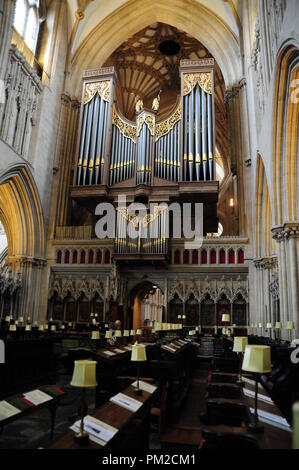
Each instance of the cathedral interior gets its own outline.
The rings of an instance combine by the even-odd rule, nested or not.
[[[0,449],[99,449],[104,453],[124,449],[162,451],[216,449],[299,449],[299,208],[299,0],[0,0]]]

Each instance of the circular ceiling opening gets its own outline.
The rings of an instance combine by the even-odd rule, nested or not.
[[[176,41],[172,40],[163,40],[159,45],[159,51],[163,54],[169,56],[171,56],[177,54],[180,50],[181,47],[180,46]]]

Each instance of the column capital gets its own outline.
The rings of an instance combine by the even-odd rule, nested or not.
[[[282,225],[278,225],[280,226],[275,226],[271,229],[272,237],[275,241],[280,242],[284,239],[284,235],[283,234],[284,230],[284,226]]]
[[[268,257],[264,257],[261,261],[261,267],[268,270],[275,268],[278,266],[278,260],[276,256],[270,256]]]
[[[276,226],[271,229],[272,236],[275,241],[280,242],[284,240],[287,240],[291,238],[299,238],[299,221],[295,221],[293,222],[286,222],[282,225]]]

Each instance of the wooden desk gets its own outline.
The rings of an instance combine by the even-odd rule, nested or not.
[[[156,392],[150,394],[144,391],[142,395],[138,396],[134,394],[134,388],[131,385],[121,392],[139,401],[143,404],[136,413],[130,411],[120,406],[109,401],[96,410],[93,415],[96,418],[118,429],[120,431],[104,447],[89,440],[89,443],[83,447],[87,449],[118,448],[121,444],[121,440],[125,430],[127,430],[129,425],[134,418],[141,415],[143,411],[148,411],[149,415],[149,403]],[[69,431],[62,437],[55,442],[51,448],[54,449],[76,449],[83,448],[74,439],[74,431]],[[144,409],[148,406],[148,410]]]
[[[5,399],[9,403],[17,408],[21,410],[21,412],[17,414],[0,421],[0,428],[1,434],[5,426],[12,422],[16,421],[16,420],[41,409],[46,408],[49,410],[51,422],[50,429],[50,435],[52,440],[54,431],[56,411],[62,397],[65,396],[65,392],[58,387],[54,385],[50,385],[48,386],[44,386],[37,388],[52,397],[52,400],[34,406],[25,401],[22,401],[22,399],[26,393],[22,393],[14,395]]]

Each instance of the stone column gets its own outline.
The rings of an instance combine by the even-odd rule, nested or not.
[[[278,243],[279,255],[278,259],[279,269],[279,277],[280,299],[280,315],[281,321],[284,326],[289,317],[288,304],[288,291],[291,287],[288,285],[287,278],[286,254],[285,243],[284,230],[284,226],[276,226],[271,229],[273,239]],[[285,331],[283,327],[282,334],[283,339],[288,339]]]
[[[238,205],[238,215],[239,233],[244,235],[246,231],[245,222],[244,197],[243,174],[243,163],[242,122],[243,110],[240,101],[240,91],[241,85],[239,84],[226,91],[225,98],[225,102],[227,105],[230,122],[231,144],[231,168],[233,175],[237,175],[237,194],[235,194],[235,198]]]
[[[14,18],[15,4],[15,0],[0,0],[0,79],[3,80],[6,73],[7,65],[8,58],[12,35],[12,30]]]
[[[299,241],[299,222],[295,223],[286,223],[284,227],[284,234],[286,251],[288,252],[289,264],[287,265],[288,273],[288,277],[290,280],[290,285],[288,285],[288,292],[290,309],[289,312],[288,320],[293,320],[295,324],[296,330],[296,337],[298,337],[299,331],[299,272],[298,263]]]

